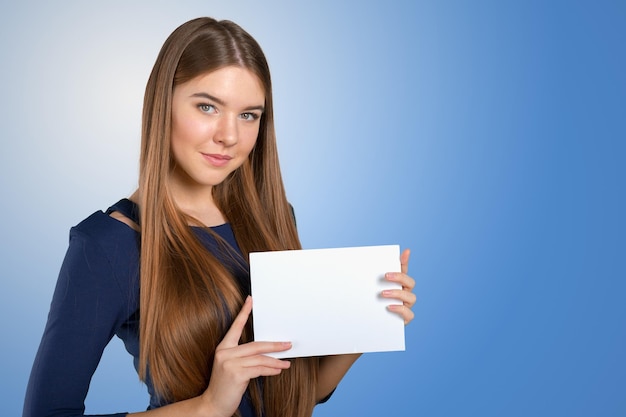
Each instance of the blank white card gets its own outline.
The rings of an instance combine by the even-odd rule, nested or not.
[[[405,350],[404,323],[399,315],[388,311],[387,306],[401,301],[382,298],[379,294],[386,289],[401,288],[398,284],[389,282],[384,279],[385,272],[400,272],[399,245],[264,252],[250,253],[250,264],[253,306],[253,324],[255,341],[292,341],[292,348],[288,351],[269,354],[274,357],[284,358],[387,351]]]

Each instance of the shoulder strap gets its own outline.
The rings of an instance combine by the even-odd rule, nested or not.
[[[113,205],[107,209],[106,213],[107,215],[111,213],[116,211],[121,213],[139,225],[140,225],[139,216],[139,207],[133,202],[127,198],[123,198]]]

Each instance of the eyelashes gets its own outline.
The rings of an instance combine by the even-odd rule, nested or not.
[[[204,113],[208,113],[210,114],[215,113],[217,109],[213,105],[204,103],[201,103],[197,105],[198,109]]]
[[[242,120],[252,122],[257,120],[261,117],[261,113],[251,112],[245,112],[238,115]],[[196,106],[202,112],[208,114],[213,114],[217,113],[217,109],[214,105],[205,103],[201,103]]]
[[[243,119],[247,121],[255,121],[259,119],[260,117],[260,115],[256,113],[246,112],[247,113],[243,113],[239,116]]]

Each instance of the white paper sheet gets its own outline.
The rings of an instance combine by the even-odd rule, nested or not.
[[[250,262],[253,305],[253,324],[256,341],[292,341],[292,348],[284,352],[274,353],[269,356],[283,358],[383,351],[405,350],[404,323],[400,316],[387,310],[386,305],[399,304],[398,300],[383,299],[380,294],[384,289],[399,288],[398,284],[384,280],[385,272],[400,272],[399,245],[250,253]]]

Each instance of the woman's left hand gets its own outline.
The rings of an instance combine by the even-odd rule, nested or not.
[[[410,249],[405,249],[400,256],[401,268],[401,272],[389,272],[385,274],[385,279],[391,282],[397,283],[401,285],[403,289],[396,289],[384,290],[381,297],[397,300],[402,302],[402,304],[393,304],[388,306],[389,310],[400,315],[403,318],[405,325],[414,319],[414,314],[411,310],[416,301],[416,295],[412,292],[415,285],[415,280],[407,275],[408,269],[408,263],[410,255]]]

